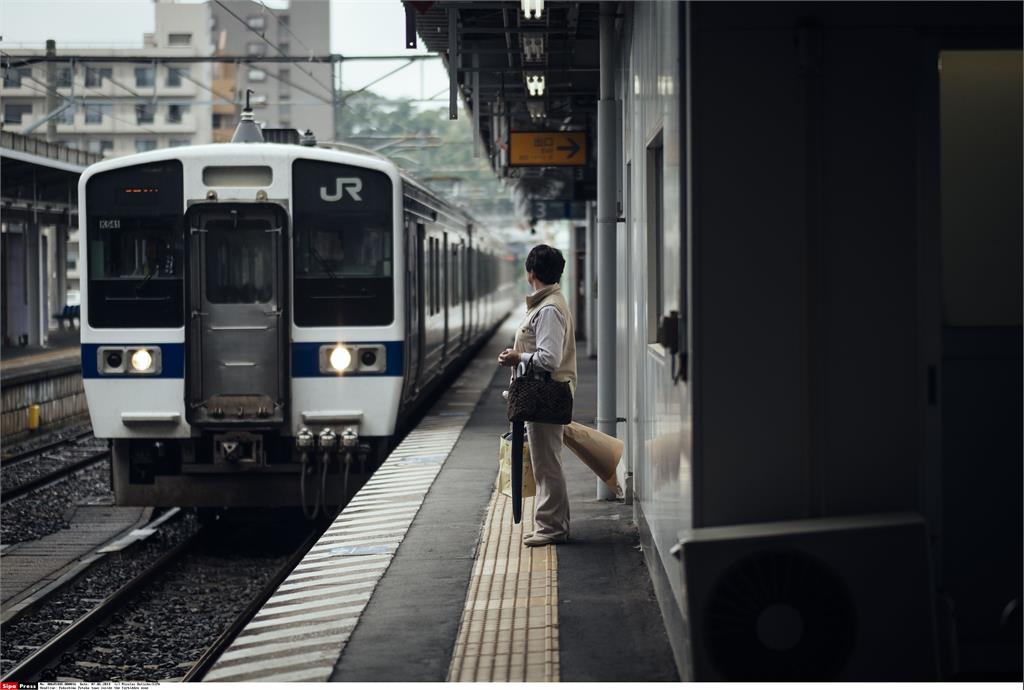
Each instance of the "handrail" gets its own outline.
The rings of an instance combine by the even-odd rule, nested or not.
[[[41,139],[7,131],[0,131],[0,149],[8,149],[27,153],[55,160],[67,162],[85,167],[103,159],[103,155],[70,148],[66,146],[45,141]]]

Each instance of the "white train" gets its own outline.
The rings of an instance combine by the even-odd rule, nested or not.
[[[512,306],[513,266],[505,246],[461,211],[400,172],[394,164],[368,152],[271,143],[231,143],[161,150],[97,163],[86,170],[80,182],[83,224],[82,374],[95,436],[113,440],[113,487],[119,504],[170,506],[280,506],[321,503],[341,505],[350,461],[371,472],[417,405],[505,318]]]

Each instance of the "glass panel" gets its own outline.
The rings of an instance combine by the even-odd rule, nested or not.
[[[381,325],[392,323],[394,313],[392,244],[394,231],[392,217],[392,183],[385,173],[350,166],[300,160],[293,167],[294,224],[295,323],[300,326]]]
[[[147,68],[135,68],[135,85],[138,87],[149,87],[154,85],[154,68],[149,67]]]
[[[167,82],[167,86],[176,87],[180,87],[182,84],[182,80],[189,75],[189,67],[181,67],[175,66],[173,67],[168,67]]]
[[[940,54],[942,267],[945,325],[956,327],[1020,326],[1022,305],[1022,188],[1022,60],[1020,51],[945,51]]]
[[[241,219],[237,223],[231,219],[217,219],[206,222],[206,291],[208,301],[219,304],[268,303],[273,297],[273,239],[275,235],[269,233],[270,223],[264,219]]]
[[[169,162],[155,165],[137,166],[95,175],[87,184],[86,190],[89,294],[89,321],[93,327],[175,327],[183,324],[183,251],[182,208],[183,198],[180,162]]]

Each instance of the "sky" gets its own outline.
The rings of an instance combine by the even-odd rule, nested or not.
[[[0,48],[43,47],[48,38],[56,39],[59,53],[62,47],[95,48],[103,47],[120,48],[141,47],[142,35],[154,29],[153,0],[0,0]],[[331,51],[345,55],[401,55],[427,52],[421,43],[416,51],[407,51],[404,47],[404,8],[399,0],[331,0]],[[437,96],[437,103],[429,104],[440,108],[446,104],[448,79],[441,62],[437,60],[418,61],[370,88],[389,98],[426,99]],[[342,74],[344,90],[357,89],[401,65],[404,61],[352,61],[344,64]],[[278,10],[288,4],[284,0],[263,0],[268,7]],[[184,2],[196,2],[202,0],[178,0]]]

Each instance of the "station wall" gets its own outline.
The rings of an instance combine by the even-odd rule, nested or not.
[[[943,48],[1013,50],[1020,65],[1020,7],[1003,4],[627,3],[619,32],[618,94],[623,110],[622,170],[625,223],[618,232],[618,416],[626,418],[625,433],[638,519],[652,569],[665,582],[658,594],[684,677],[688,644],[683,568],[670,549],[693,528],[902,511],[919,512],[928,522],[937,583],[956,584],[961,653],[983,640],[987,651],[967,654],[964,669],[1007,668],[991,650],[1009,633],[999,627],[999,609],[1019,595],[1020,565],[1020,308],[1010,322],[953,333],[943,321],[939,53]],[[674,310],[683,318],[688,367],[655,342],[660,319]],[[1020,257],[1020,194],[999,207],[999,241],[1013,257]],[[1000,279],[1001,290],[1020,292],[1020,259]],[[969,548],[946,537],[964,533],[984,534],[984,548]],[[1020,145],[1005,162],[1004,169],[1020,169]],[[971,559],[996,575],[966,574]],[[946,356],[967,339],[970,353]],[[986,411],[972,415],[964,407],[981,404]],[[975,449],[987,456],[980,472]]]

